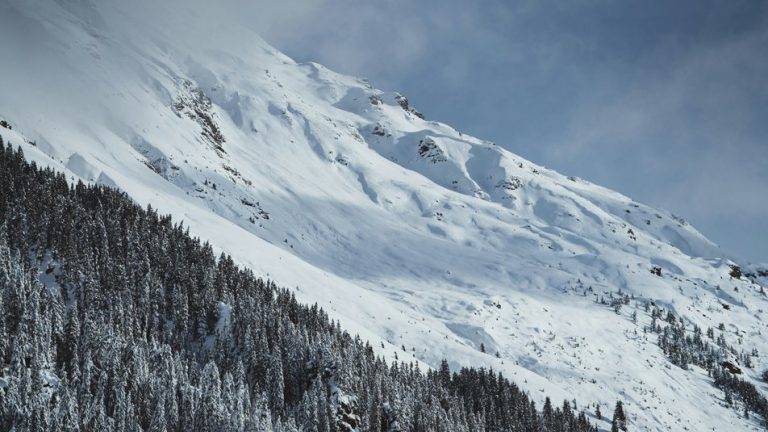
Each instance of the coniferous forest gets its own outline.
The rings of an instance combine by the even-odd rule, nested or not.
[[[27,163],[21,151],[0,144],[0,431],[317,431],[592,431],[597,429],[569,401],[559,404],[545,403],[540,409],[518,386],[491,370],[467,368],[451,372],[446,363],[436,371],[420,370],[416,364],[387,364],[366,342],[345,332],[321,308],[299,304],[291,293],[237,266],[229,256],[216,257],[210,245],[193,238],[182,225],[150,208],[144,210],[119,191],[99,186],[71,185],[62,174]],[[624,413],[614,427],[626,428]]]

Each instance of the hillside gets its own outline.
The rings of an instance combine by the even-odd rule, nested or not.
[[[591,432],[596,430],[570,400],[555,408],[548,398],[540,410],[518,386],[491,370],[467,368],[452,372],[444,361],[439,371],[421,371],[417,363],[387,363],[376,356],[370,344],[342,330],[320,307],[300,305],[290,292],[237,267],[226,254],[215,259],[210,245],[189,236],[184,227],[150,209],[142,210],[122,193],[102,186],[69,185],[64,175],[27,164],[20,150],[4,147],[0,153],[0,177],[5,185],[0,194],[0,430],[27,432],[75,431],[326,432],[386,431],[391,432],[532,431]]]
[[[379,354],[436,367],[446,357],[454,368],[468,365],[492,367],[521,385],[540,404],[545,393],[557,401],[577,395],[581,404],[608,406],[624,399],[633,425],[642,430],[744,430],[756,429],[760,419],[744,419],[741,405],[729,406],[704,369],[675,366],[659,345],[656,333],[644,331],[654,318],[642,305],[649,302],[704,330],[711,328],[734,349],[722,351],[729,361],[742,365],[742,376],[766,392],[758,378],[766,365],[766,298],[756,278],[732,276],[734,260],[678,216],[636,202],[616,192],[541,167],[487,141],[468,136],[417,111],[401,94],[378,90],[365,80],[339,75],[315,63],[295,63],[241,24],[209,21],[203,4],[139,1],[128,5],[112,1],[6,2],[0,6],[0,116],[12,129],[0,128],[4,140],[22,148],[29,159],[90,183],[120,188],[138,203],[172,215],[219,252],[230,253],[236,263],[292,288],[299,301],[318,304],[347,329],[370,341]],[[753,367],[744,366],[745,352]]]

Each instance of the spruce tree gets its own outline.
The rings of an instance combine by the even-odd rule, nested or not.
[[[617,401],[613,414],[612,425],[615,425],[619,430],[623,431],[627,431],[627,419],[623,409],[623,405],[621,401]]]

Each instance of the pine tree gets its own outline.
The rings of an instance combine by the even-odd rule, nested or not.
[[[444,386],[448,387],[450,385],[451,379],[450,369],[447,360],[442,360],[439,370],[439,374],[440,380]]]
[[[627,419],[623,409],[623,405],[621,401],[617,401],[613,414],[612,425],[615,425],[619,430],[623,431],[627,431]]]
[[[555,422],[555,417],[553,409],[550,398],[546,396],[542,414],[542,420],[544,425],[546,429],[553,429]]]
[[[611,432],[619,432],[620,430],[617,422],[614,419],[611,424]]]
[[[278,351],[270,356],[269,366],[267,370],[267,375],[268,379],[267,386],[267,393],[269,398],[271,411],[279,416],[283,411],[285,404],[285,388],[282,362],[279,347],[278,346]]]

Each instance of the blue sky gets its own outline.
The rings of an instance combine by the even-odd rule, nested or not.
[[[490,140],[540,164],[616,189],[642,202],[668,209],[683,216],[727,251],[752,261],[768,262],[768,2],[724,1],[615,1],[533,2],[442,0],[400,1],[316,0],[276,6],[273,2],[247,2],[240,14],[273,45],[299,61],[315,60],[337,71],[369,78],[378,88],[402,91],[428,118],[446,122],[463,131]]]

